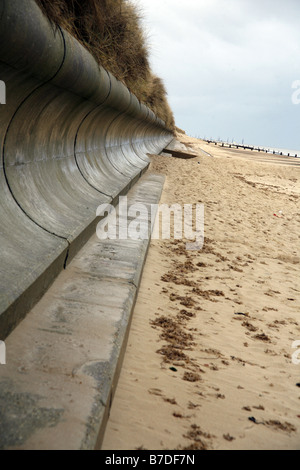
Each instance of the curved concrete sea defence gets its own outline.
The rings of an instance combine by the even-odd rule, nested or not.
[[[0,79],[6,84],[6,105],[0,105],[0,140],[1,146],[0,171],[0,340],[4,340],[45,292],[58,274],[97,229],[96,209],[101,203],[116,204],[120,195],[125,194],[149,167],[148,153],[159,153],[174,138],[163,122],[119,81],[97,64],[91,55],[67,32],[51,25],[33,0],[0,0]]]

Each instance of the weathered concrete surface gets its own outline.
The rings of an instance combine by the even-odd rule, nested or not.
[[[7,366],[0,366],[0,449],[99,449],[101,444],[125,349],[133,309],[150,240],[100,240],[94,235],[56,280],[41,300],[6,340]],[[150,227],[150,204],[159,204],[164,177],[149,174],[144,176],[128,194],[128,205],[138,202],[148,205]]]
[[[173,156],[173,157],[185,159],[194,158],[197,156],[197,153],[183,143],[174,138],[169,144],[169,145],[164,148],[162,153],[161,154],[161,155],[166,156]]]
[[[147,153],[158,153],[173,138],[164,124],[119,81],[96,63],[92,56],[77,41],[61,28],[54,28],[44,16],[34,0],[0,0],[0,79],[6,83],[7,103],[0,108],[0,340],[4,340],[45,292],[57,275],[92,235],[97,225],[96,210],[101,203],[116,203],[119,194],[125,194],[148,168],[149,160]]]

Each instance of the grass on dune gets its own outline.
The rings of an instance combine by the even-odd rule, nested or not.
[[[159,117],[165,121],[168,128],[174,130],[175,126],[173,114],[168,102],[166,89],[162,80],[152,73],[149,61],[149,52],[146,38],[141,22],[141,14],[139,8],[128,0],[36,0],[36,2],[51,21],[55,24],[64,28],[84,45],[100,64],[126,85],[137,97],[154,111]]]

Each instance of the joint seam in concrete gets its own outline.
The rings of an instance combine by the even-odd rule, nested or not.
[[[40,228],[50,234],[60,239],[66,240],[66,238],[52,232],[47,229],[41,225],[29,215],[16,198],[14,193],[9,183],[6,171],[5,153],[6,147],[6,143],[9,130],[15,118],[19,111],[22,107],[35,92],[43,88],[47,84],[49,83],[58,75],[64,64],[66,56],[66,44],[64,36],[60,27],[57,27],[62,37],[64,48],[64,52],[62,62],[55,74],[46,81],[39,85],[26,96],[19,105],[15,111],[6,129],[5,136],[4,136],[2,152],[3,164],[3,171],[6,183],[11,194],[14,200],[18,206],[27,217]]]

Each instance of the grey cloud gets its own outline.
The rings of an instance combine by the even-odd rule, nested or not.
[[[152,62],[155,72],[164,79],[178,126],[184,128],[193,135],[210,134],[215,137],[227,138],[227,134],[234,134],[237,141],[243,138],[258,144],[282,147],[300,148],[300,138],[296,132],[298,121],[300,127],[300,107],[291,104],[292,84],[294,80],[300,79],[300,29],[298,23],[300,11],[300,2],[292,0],[196,0],[139,0],[140,5],[144,8],[152,49]]]

